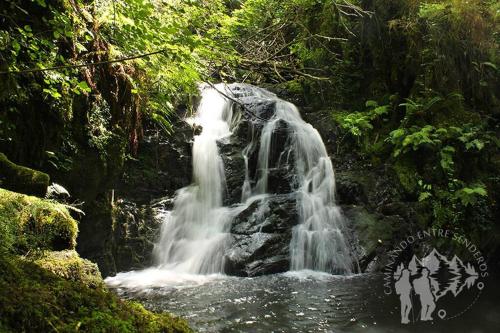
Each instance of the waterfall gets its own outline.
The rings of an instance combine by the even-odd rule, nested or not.
[[[165,268],[186,273],[193,273],[206,274],[219,272],[223,271],[223,252],[227,238],[227,226],[230,221],[230,217],[226,208],[222,207],[222,200],[225,181],[223,164],[218,151],[217,141],[226,139],[230,134],[229,124],[232,118],[232,110],[230,101],[214,89],[205,89],[195,118],[190,121],[203,127],[200,135],[195,136],[193,146],[193,184],[178,191],[173,210],[168,216],[162,227],[160,240],[155,248],[155,256],[159,265]]]
[[[298,110],[293,104],[280,99],[275,95],[263,89],[245,85],[220,85],[202,88],[201,100],[195,116],[190,121],[202,127],[202,132],[193,139],[193,183],[177,192],[173,211],[166,218],[162,226],[161,235],[154,252],[157,263],[160,267],[179,272],[200,274],[221,273],[225,271],[225,259],[231,246],[231,223],[236,216],[255,202],[259,202],[261,213],[269,209],[265,202],[279,191],[270,188],[270,174],[278,168],[285,167],[288,173],[293,173],[290,178],[290,190],[296,199],[299,223],[292,228],[289,246],[290,270],[309,269],[337,273],[352,273],[353,260],[347,240],[342,212],[335,202],[335,178],[332,164],[318,131],[302,119]],[[251,124],[246,146],[241,150],[245,178],[241,178],[241,202],[231,205],[223,205],[226,194],[226,177],[219,147],[230,142],[234,131],[244,120]],[[269,115],[269,107],[260,115],[245,106],[249,97],[253,100],[274,105]],[[279,144],[276,137],[277,131],[286,132],[286,138]],[[257,219],[264,215],[259,213]]]

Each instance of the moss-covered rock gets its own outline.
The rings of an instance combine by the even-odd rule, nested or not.
[[[4,153],[0,153],[0,186],[14,191],[32,195],[41,196],[45,196],[50,180],[50,178],[48,174],[26,167],[18,165],[10,161]]]
[[[185,321],[164,313],[158,314],[148,311],[137,303],[119,300],[113,293],[102,287],[90,288],[83,282],[75,280],[67,280],[59,276],[62,270],[51,268],[50,270],[40,267],[37,263],[24,260],[17,256],[0,256],[0,322],[0,332],[158,332],[191,332]],[[59,274],[54,274],[51,270],[55,270]]]
[[[28,259],[33,259],[33,262],[42,268],[67,280],[76,281],[80,282],[87,286],[92,288],[103,287],[103,281],[99,270],[96,264],[88,260],[81,258],[75,250],[65,250],[63,251],[46,251],[41,255]]]
[[[400,238],[401,234],[405,234],[410,227],[410,223],[399,215],[395,215],[387,216],[380,213],[369,212],[366,208],[358,206],[345,208],[345,212],[351,223],[357,236],[359,257],[359,264],[362,271],[380,271],[387,262],[389,252]]]
[[[78,231],[77,222],[71,217],[66,206],[52,201],[5,190],[0,188],[0,227],[2,244],[0,247],[7,248],[18,253],[23,253],[39,249],[48,249],[55,250],[74,249],[76,244],[76,239]]]
[[[74,249],[77,230],[77,223],[69,214],[66,206],[51,201],[0,189],[0,332],[187,332],[191,332],[185,321],[164,313],[160,314],[152,313],[137,303],[120,300],[116,295],[106,289],[97,265],[80,257]],[[50,251],[55,249],[65,249],[62,251]]]
[[[379,246],[385,242],[390,242],[397,227],[392,220],[384,220],[384,215],[373,213],[369,213],[364,207],[354,207],[354,208],[347,210],[347,214],[353,223],[358,232],[360,242],[367,254],[374,252]]]

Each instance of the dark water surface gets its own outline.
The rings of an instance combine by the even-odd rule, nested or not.
[[[164,271],[151,269],[139,272],[124,273],[105,281],[123,298],[133,299],[143,303],[147,308],[155,310],[165,310],[186,318],[193,328],[201,332],[447,332],[500,332],[500,308],[498,282],[489,281],[475,302],[470,306],[476,297],[452,297],[439,303],[433,315],[434,322],[416,322],[406,325],[400,324],[399,298],[395,295],[385,295],[383,291],[383,281],[381,276],[364,274],[346,277],[306,271],[272,275],[253,278],[242,278],[222,276],[176,276]],[[458,317],[447,320],[439,319],[437,313],[442,308],[450,312],[456,309],[469,309]]]

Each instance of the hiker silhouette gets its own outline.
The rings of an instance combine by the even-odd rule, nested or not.
[[[415,293],[419,296],[421,305],[421,321],[425,321],[434,320],[431,316],[436,307],[433,292],[432,294],[431,283],[429,276],[429,270],[426,268],[422,268],[421,272],[421,276],[413,281],[413,286]]]
[[[409,314],[412,309],[412,305],[410,296],[411,292],[412,286],[410,282],[410,271],[406,268],[401,271],[399,279],[395,283],[395,289],[397,294],[400,295],[401,309],[401,324],[409,324]]]

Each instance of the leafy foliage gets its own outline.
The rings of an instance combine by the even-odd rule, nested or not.
[[[456,196],[461,202],[464,206],[473,205],[477,203],[479,197],[485,197],[487,196],[487,192],[484,186],[480,184],[473,187],[465,187],[459,190],[455,193]]]
[[[242,72],[235,71],[233,76],[254,81],[291,82],[302,85],[302,89],[295,89],[310,106],[334,110],[333,117],[340,130],[338,147],[354,145],[372,162],[392,164],[410,198],[429,204],[433,212],[431,223],[452,228],[492,228],[491,215],[496,198],[490,189],[499,186],[493,175],[498,167],[499,128],[498,115],[500,74],[498,8],[497,2],[456,0],[436,1],[316,1],[300,0],[287,2],[248,0],[231,17],[228,30],[240,57]],[[489,227],[480,223],[472,227],[468,226],[468,220],[490,219]]]
[[[147,116],[167,132],[175,131],[170,120],[176,109],[191,109],[199,81],[230,80],[274,85],[296,95],[313,109],[342,110],[333,112],[333,121],[339,125],[339,147],[355,148],[375,164],[387,164],[394,169],[409,200],[428,204],[433,213],[431,224],[473,229],[467,221],[490,220],[497,204],[500,133],[498,111],[500,107],[499,5],[497,1],[465,0],[401,0],[397,1],[293,0],[196,1],[124,0],[85,1],[81,0],[10,0],[0,4],[0,70],[19,71],[56,66],[54,70],[6,75],[0,84],[0,148],[16,161],[37,161],[39,167],[68,173],[76,168],[78,159],[90,152],[98,152],[101,170],[120,170],[127,149],[134,155],[142,133],[142,117]],[[97,61],[102,65],[76,68],[72,65]],[[111,60],[140,55],[132,61],[115,63]],[[478,228],[492,228],[491,224],[477,223]]]
[[[136,68],[140,71],[140,75],[134,79],[133,93],[146,101],[144,107],[165,130],[170,130],[169,115],[179,103],[186,103],[191,95],[197,95],[197,84],[210,75],[211,68],[217,63],[230,56],[231,52],[217,41],[221,39],[220,23],[226,16],[222,1],[171,1],[167,2],[150,0],[122,0],[100,2],[98,19],[103,26],[103,36],[114,46],[112,53],[114,57],[132,54],[139,54],[163,50],[164,52],[154,56],[142,58],[135,61]]]
[[[368,100],[365,104],[366,110],[361,112],[354,112],[346,115],[341,113],[333,113],[333,119],[340,123],[341,128],[346,131],[344,135],[340,140],[339,145],[341,144],[348,135],[354,138],[359,146],[366,148],[371,145],[369,144],[368,139],[369,134],[374,128],[373,124],[377,123],[386,119],[387,114],[389,113],[390,105],[384,105],[380,106],[375,100]],[[364,139],[362,145],[360,139]]]

